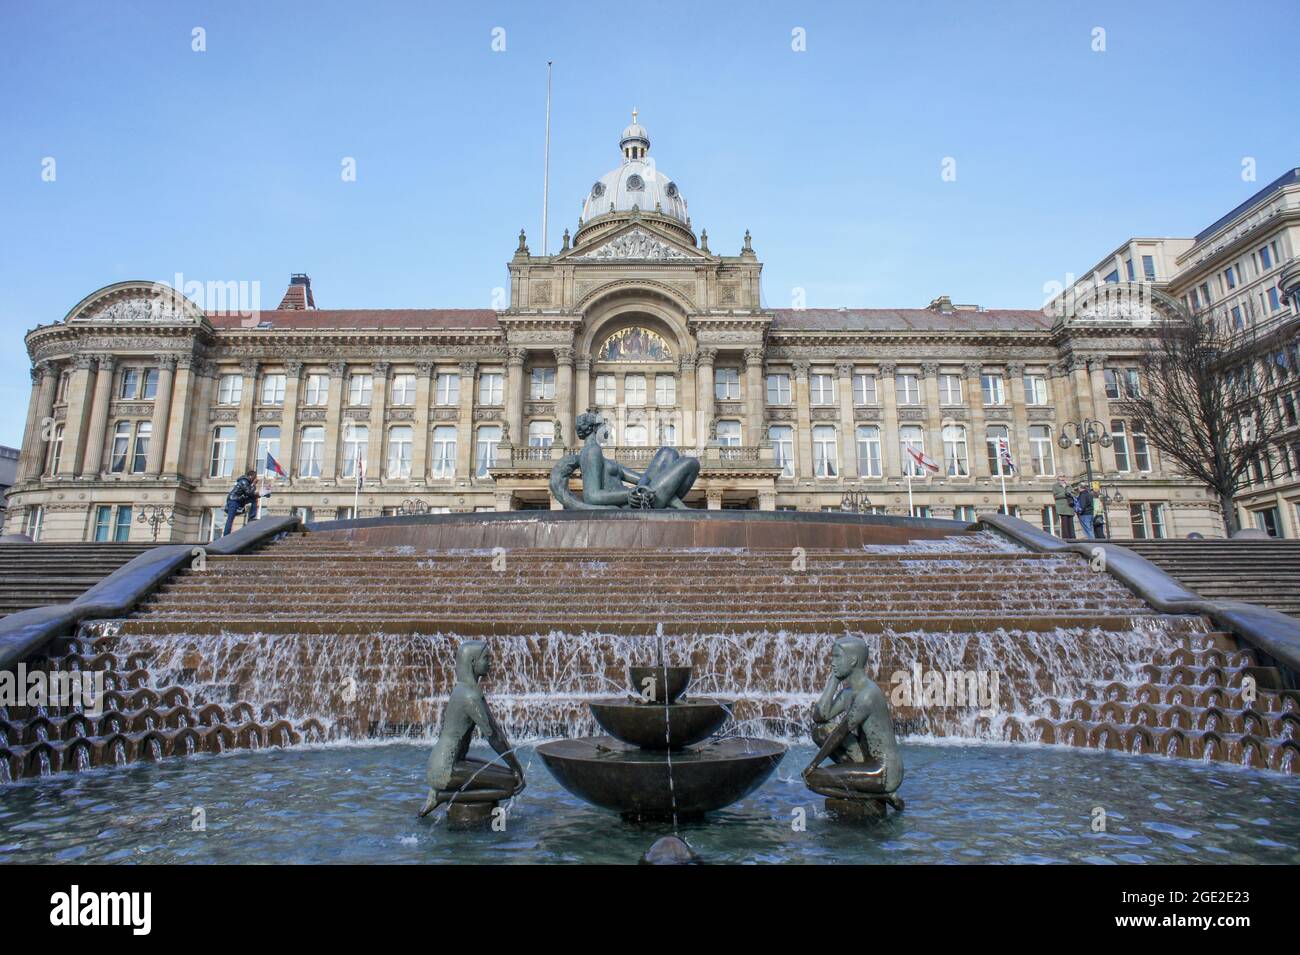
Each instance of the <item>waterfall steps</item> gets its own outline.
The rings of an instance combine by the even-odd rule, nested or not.
[[[496,658],[491,695],[512,738],[590,733],[588,700],[623,694],[624,667],[657,651],[647,640],[660,635],[668,662],[694,662],[697,694],[735,700],[730,725],[745,732],[797,736],[824,681],[828,645],[839,633],[861,633],[875,656],[869,667],[892,700],[900,729],[914,734],[1062,744],[1217,760],[1294,772],[1300,702],[1228,634],[1210,632],[1203,618],[1160,615],[1076,554],[1031,554],[988,532],[905,545],[846,550],[471,550],[433,553],[352,543],[343,532],[291,534],[253,554],[208,558],[206,569],[177,574],[125,620],[93,622],[28,668],[100,670],[110,691],[98,717],[70,708],[0,709],[0,779],[180,755],[339,738],[429,733],[452,682],[448,662],[463,637],[487,636]],[[931,700],[929,678],[936,673],[948,694]]]

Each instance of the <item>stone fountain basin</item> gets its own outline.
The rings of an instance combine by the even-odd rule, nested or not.
[[[646,701],[662,704],[665,700],[669,703],[675,703],[690,683],[693,668],[689,666],[675,666],[654,665],[650,666],[630,666],[627,671],[632,694],[640,697],[646,689],[652,689],[654,695]],[[654,680],[649,685],[646,680]]]
[[[741,799],[762,785],[787,752],[785,744],[757,738],[730,738],[717,740],[678,752],[648,752],[607,736],[552,741],[539,745],[536,750],[560,785],[585,802],[637,818],[669,818],[675,813],[679,816],[693,816],[723,808]]]
[[[669,705],[613,700],[607,700],[588,704],[597,723],[610,735],[623,742],[649,750],[680,749],[708,738],[726,721],[727,711],[721,703],[711,700],[680,702]]]

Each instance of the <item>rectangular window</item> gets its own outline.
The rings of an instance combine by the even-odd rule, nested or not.
[[[724,367],[715,369],[714,373],[715,381],[715,400],[738,400],[740,396],[739,383],[739,369]]]
[[[655,404],[660,407],[670,407],[676,405],[676,380],[674,376],[669,374],[658,374],[655,379]]]
[[[1111,400],[1118,400],[1120,397],[1120,381],[1118,372],[1114,369],[1109,368],[1105,368],[1103,372],[1105,392],[1106,397]]]
[[[1034,406],[1043,406],[1049,403],[1048,383],[1046,377],[1041,375],[1024,375],[1024,382],[1026,404]]]
[[[157,393],[159,370],[156,368],[143,369],[139,398],[145,400],[151,400],[156,398]]]
[[[1272,259],[1269,247],[1267,245],[1260,248],[1258,254],[1262,269],[1266,271],[1272,267]]]
[[[110,473],[122,473],[126,471],[131,432],[131,423],[127,421],[120,421],[115,424],[113,439],[110,452]]]
[[[124,368],[122,372],[121,383],[119,397],[123,399],[136,399],[139,385],[139,373],[138,369],[132,368]]]
[[[782,469],[782,476],[791,477],[795,474],[793,428],[787,425],[772,425],[769,430],[769,439],[773,447],[775,461]]]
[[[1050,427],[1045,425],[1034,425],[1029,428],[1030,451],[1033,469],[1036,476],[1050,476],[1054,474],[1054,458],[1053,445]]]
[[[617,401],[615,376],[611,374],[601,374],[596,376],[596,401],[597,405],[610,406],[615,405]]]
[[[433,433],[433,450],[432,477],[439,479],[448,479],[454,477],[456,468],[457,444],[457,431],[455,427],[449,426],[438,426]]]
[[[310,374],[307,379],[304,399],[307,406],[321,406],[327,404],[328,399],[330,378],[325,374]]]
[[[833,375],[822,373],[815,373],[810,376],[810,401],[812,405],[835,405],[835,379]]]
[[[341,471],[343,477],[355,479],[357,472],[358,458],[362,463],[363,470],[368,457],[368,425],[359,425],[348,422],[344,426],[343,455]]]
[[[483,372],[479,378],[479,390],[478,401],[480,405],[498,406],[503,404],[504,396],[504,375],[500,372]]]
[[[645,447],[648,443],[648,430],[644,424],[630,424],[625,427],[623,444],[627,447]]]
[[[58,474],[61,462],[64,439],[64,431],[65,427],[62,423],[56,426],[53,441],[51,447],[49,474],[54,475]]]
[[[225,374],[220,377],[218,387],[218,403],[222,405],[237,405],[241,402],[243,378],[242,374]]]
[[[269,374],[264,377],[262,386],[261,401],[262,405],[283,405],[285,397],[286,379],[285,374]]]
[[[152,421],[141,421],[136,423],[135,437],[132,456],[131,472],[137,474],[146,472],[148,452],[152,431]]]
[[[857,426],[856,431],[856,445],[858,474],[861,478],[873,477],[877,478],[882,476],[882,461],[880,435],[879,427],[874,426]]]
[[[391,396],[391,403],[395,406],[410,406],[414,404],[416,399],[416,375],[408,373],[393,374],[390,392]]]
[[[129,542],[133,511],[132,505],[119,505],[116,512],[113,536],[114,542]]]
[[[230,477],[233,473],[236,430],[235,426],[222,426],[214,429],[210,460],[209,476],[215,478],[223,478]]]
[[[391,479],[409,479],[411,473],[412,451],[412,438],[413,432],[411,427],[403,425],[390,428],[388,436],[389,441],[387,465],[387,476]]]
[[[944,405],[959,405],[963,403],[962,383],[961,376],[954,374],[941,374],[939,380],[939,389],[940,403]]]
[[[1156,271],[1153,255],[1144,255],[1141,257],[1144,277],[1145,281],[1156,281]]]
[[[942,432],[946,473],[950,476],[969,476],[969,466],[966,430],[962,425],[949,425],[944,427]]]
[[[878,403],[876,376],[871,374],[854,374],[853,381],[854,405],[873,405]]]
[[[903,475],[924,476],[926,470],[909,454],[909,448],[924,454],[924,445],[923,428],[910,425],[899,427],[900,457]]]
[[[1143,422],[1135,419],[1132,423],[1133,429],[1131,436],[1134,458],[1138,470],[1142,472],[1148,472],[1152,471],[1150,451]]]
[[[1130,282],[1135,280],[1134,264],[1131,258],[1125,260],[1125,266],[1127,278]]]
[[[454,406],[459,404],[460,398],[460,374],[453,372],[441,372],[436,375],[435,398],[435,403],[440,406]]]
[[[1000,450],[1000,442],[1007,442],[1008,451],[1010,454],[1009,435],[1009,428],[1004,425],[991,425],[987,427],[986,438],[986,454],[990,474],[996,476],[1009,475],[1013,473],[1011,469],[1002,458]]]
[[[1229,290],[1234,289],[1237,284],[1235,270],[1233,266],[1229,266],[1224,272],[1223,275],[1226,287]]]
[[[791,401],[791,390],[790,375],[783,373],[775,373],[767,375],[767,404],[772,405],[788,405]]]
[[[914,374],[897,374],[895,378],[896,400],[897,405],[915,405],[920,403],[918,376]]]
[[[554,423],[550,421],[531,421],[528,426],[528,447],[547,448],[554,444]]]
[[[718,421],[717,428],[717,435],[718,445],[722,447],[739,447],[741,442],[741,429],[740,422],[732,420]]]
[[[970,523],[974,523],[977,518],[975,507],[971,505],[959,505],[954,508],[954,519]]]
[[[350,406],[369,406],[372,402],[373,375],[364,373],[355,373],[350,376],[348,400]]]
[[[813,428],[814,473],[817,478],[832,478],[838,475],[837,441],[836,430],[833,426],[820,425]]]
[[[1112,419],[1111,424],[1112,450],[1115,462],[1116,470],[1120,472],[1126,472],[1130,471],[1129,449],[1125,423],[1122,419]]]
[[[113,508],[109,505],[101,505],[96,508],[96,515],[93,536],[93,540],[97,542],[106,542],[110,540],[110,532]]]
[[[627,406],[640,407],[646,405],[646,379],[644,375],[638,374],[629,374],[624,377],[624,401]]]
[[[981,374],[981,391],[984,404],[996,406],[1004,404],[1004,388],[1002,376],[997,374]]]
[[[273,473],[268,466],[267,458],[268,454],[278,462],[280,455],[281,433],[279,426],[264,426],[257,429],[257,454],[255,465],[264,476]]]
[[[529,392],[530,400],[554,400],[555,396],[556,376],[556,369],[547,367],[535,368],[531,368],[530,377]]]
[[[303,429],[301,433],[301,443],[299,457],[299,476],[309,478],[319,478],[321,474],[324,446],[324,427],[312,426]]]
[[[489,474],[489,469],[494,465],[496,453],[501,437],[501,427],[493,425],[480,427],[477,434],[476,476],[486,478]]]

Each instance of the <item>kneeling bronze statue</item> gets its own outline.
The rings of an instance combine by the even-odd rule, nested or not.
[[[444,710],[439,735],[427,764],[428,796],[418,815],[426,816],[439,805],[447,802],[449,818],[462,822],[486,820],[498,803],[519,794],[525,787],[523,770],[510,744],[489,710],[480,683],[490,670],[490,653],[484,641],[467,641],[459,645],[456,658],[456,683]],[[475,728],[506,763],[470,758],[467,752]]]
[[[832,677],[812,709],[811,737],[820,748],[802,773],[808,788],[826,797],[828,810],[851,815],[882,816],[886,804],[901,812],[905,803],[895,792],[903,782],[904,771],[886,696],[864,670],[869,651],[862,638],[844,636],[835,642],[831,655]],[[831,765],[821,765],[829,757]]]

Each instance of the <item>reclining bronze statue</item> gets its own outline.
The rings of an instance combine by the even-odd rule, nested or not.
[[[827,798],[827,809],[837,813],[867,817],[884,815],[886,804],[901,812],[905,803],[895,792],[903,782],[904,769],[886,696],[865,671],[869,648],[860,637],[846,636],[835,641],[831,656],[832,676],[812,710],[811,738],[820,748],[802,773],[807,786]],[[829,757],[831,765],[821,765]]]
[[[448,817],[454,821],[471,822],[488,819],[499,802],[518,795],[525,787],[523,770],[510,744],[488,708],[480,683],[490,670],[491,663],[488,645],[482,641],[465,641],[458,648],[456,658],[456,683],[444,710],[439,735],[427,764],[428,796],[418,815],[426,816],[439,805],[448,803]],[[491,747],[506,763],[471,758],[466,755],[476,727]]]
[[[673,447],[659,447],[643,473],[639,473],[604,456],[598,437],[603,422],[598,414],[589,411],[579,415],[575,423],[575,432],[584,443],[579,451],[561,458],[552,468],[549,485],[552,496],[567,510],[604,509],[686,509],[685,498],[699,473],[699,459],[683,455]],[[575,496],[567,485],[574,471],[581,471],[582,497]]]

